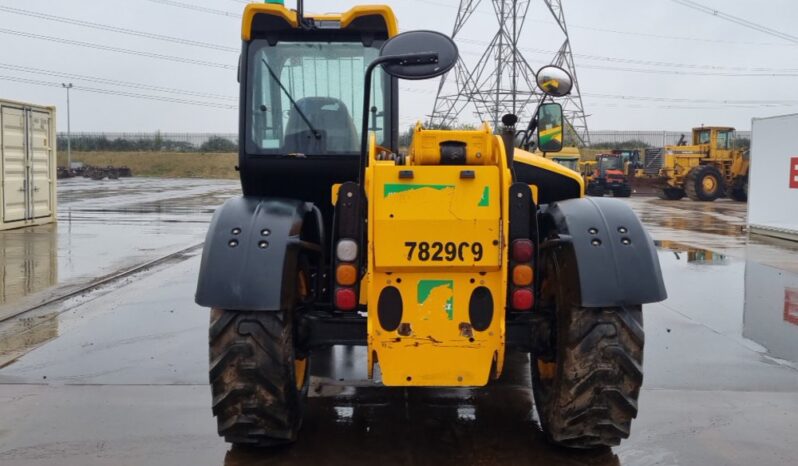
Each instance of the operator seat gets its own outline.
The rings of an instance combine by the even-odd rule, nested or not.
[[[351,115],[346,105],[340,99],[329,97],[305,97],[296,101],[296,107],[292,106],[290,112],[286,126],[285,151],[289,153],[312,153],[319,150],[319,146],[297,108],[305,115],[315,129],[327,136],[322,138],[326,143],[321,146],[321,150],[327,152],[342,152],[347,153],[358,152],[358,134]]]

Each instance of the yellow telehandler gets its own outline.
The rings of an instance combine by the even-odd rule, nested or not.
[[[195,301],[211,310],[209,338],[212,406],[220,435],[233,444],[268,447],[295,441],[300,429],[315,351],[334,345],[363,345],[368,352],[361,364],[384,385],[400,387],[481,387],[501,377],[509,349],[530,354],[534,396],[543,430],[551,441],[577,449],[616,445],[629,434],[641,387],[643,347],[642,304],[664,300],[666,295],[654,243],[635,215],[622,201],[583,198],[583,183],[579,173],[514,146],[517,117],[506,115],[497,135],[487,123],[477,130],[428,130],[418,123],[406,156],[398,154],[399,79],[432,79],[449,71],[459,58],[453,40],[435,31],[413,31],[400,34],[390,6],[361,5],[339,14],[305,15],[301,0],[296,11],[274,2],[245,6],[242,33],[239,166],[243,196],[228,200],[214,215],[205,241]],[[569,94],[573,82],[565,70],[546,66],[537,75],[538,86],[549,95],[523,133],[528,141],[535,134],[541,151],[556,152],[562,148],[563,108],[551,100]]]

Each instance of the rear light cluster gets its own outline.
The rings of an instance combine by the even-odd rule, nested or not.
[[[355,310],[358,304],[357,283],[358,285],[358,269],[357,264],[358,252],[358,246],[357,242],[351,239],[341,239],[336,246],[336,263],[335,276],[336,286],[334,296],[334,302],[336,310],[349,311]]]
[[[528,311],[532,309],[534,304],[534,294],[533,290],[534,276],[533,260],[535,251],[533,242],[528,239],[516,239],[511,244],[511,295],[510,304],[513,310],[520,311]]]

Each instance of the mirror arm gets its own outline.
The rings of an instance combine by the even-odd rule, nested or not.
[[[361,134],[360,161],[358,180],[358,184],[362,186],[364,181],[366,168],[368,164],[369,110],[371,104],[370,100],[372,83],[373,72],[379,65],[390,62],[394,57],[386,56],[388,57],[379,57],[370,63],[366,70],[364,82],[363,117],[362,121]]]
[[[539,120],[538,119],[538,113],[542,105],[547,102],[548,95],[544,95],[542,99],[539,101],[531,119],[525,131],[525,135],[520,144],[520,147],[525,150],[529,150],[530,145],[532,136],[537,128]]]
[[[433,52],[428,53],[418,53],[403,55],[393,55],[381,56],[372,61],[366,69],[364,84],[363,115],[362,123],[360,156],[360,165],[359,170],[358,183],[362,186],[365,179],[365,171],[368,164],[369,110],[371,105],[370,101],[373,73],[377,66],[383,65],[389,63],[398,63],[415,62],[415,64],[427,64],[438,61],[438,54]]]

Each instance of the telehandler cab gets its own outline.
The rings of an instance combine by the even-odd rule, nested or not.
[[[643,334],[641,304],[663,300],[666,296],[654,244],[632,211],[619,201],[584,198],[581,176],[554,162],[513,147],[515,116],[507,116],[500,136],[486,124],[476,131],[430,131],[417,124],[407,155],[398,155],[398,79],[431,79],[450,70],[458,58],[457,46],[446,36],[425,30],[398,34],[396,19],[388,6],[357,6],[341,14],[304,15],[300,1],[296,12],[278,4],[249,4],[243,15],[239,168],[244,196],[228,200],[213,216],[204,248],[196,296],[197,303],[210,309],[210,380],[219,433],[230,443],[269,446],[295,441],[300,429],[314,351],[332,345],[362,345],[368,347],[368,375],[378,366],[385,386],[479,387],[501,376],[507,350],[530,353],[534,396],[544,432],[557,444],[580,448],[615,445],[628,436],[642,380]],[[523,134],[528,141],[534,131],[542,151],[558,151],[562,146],[562,108],[549,101],[538,112],[549,120],[534,119]],[[572,79],[561,69],[548,67],[537,74],[538,84],[553,97],[569,93]]]

